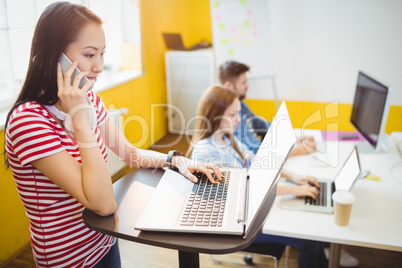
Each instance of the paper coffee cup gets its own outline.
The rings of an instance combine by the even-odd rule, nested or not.
[[[344,226],[348,226],[352,208],[355,199],[353,194],[348,191],[338,190],[333,193],[332,198],[334,202],[334,216],[335,222],[337,225]]]

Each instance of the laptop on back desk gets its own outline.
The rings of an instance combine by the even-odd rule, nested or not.
[[[315,200],[310,197],[297,197],[290,195],[282,196],[280,202],[280,207],[286,209],[327,213],[333,213],[332,193],[336,190],[341,190],[350,191],[357,178],[366,176],[366,172],[362,172],[356,148],[354,148],[336,175],[334,180],[330,179],[317,178],[320,184],[320,193],[316,200]]]
[[[147,231],[160,231],[239,235],[246,236],[249,228],[257,217],[263,206],[271,206],[273,201],[267,197],[276,193],[276,185],[280,177],[281,171],[295,144],[296,140],[285,103],[283,102],[276,115],[249,169],[235,168],[223,168],[222,170],[226,176],[217,184],[208,183],[207,178],[204,186],[202,182],[203,178],[199,178],[199,183],[195,184],[177,172],[170,170],[166,170],[155,190],[149,202],[135,225],[135,229]],[[201,187],[202,192],[197,194]]]
[[[169,49],[175,50],[188,51],[192,50],[194,49],[189,49],[185,47],[182,39],[181,34],[177,33],[162,33],[166,46]]]

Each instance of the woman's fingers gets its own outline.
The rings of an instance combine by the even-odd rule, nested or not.
[[[316,142],[315,144],[314,140],[310,140],[306,142],[305,143],[306,147],[307,145],[307,150],[316,150]]]
[[[320,184],[316,178],[311,176],[309,176],[306,178],[307,182],[308,183],[311,185],[312,183],[315,187],[320,188]]]
[[[71,78],[71,77],[78,65],[77,61],[74,61],[69,67],[64,74],[63,78],[64,80],[64,85],[65,89],[67,89],[71,88],[71,83],[72,85]]]
[[[197,165],[197,171],[200,171],[204,173],[212,183],[216,183],[216,179],[221,180],[222,178],[222,173],[218,166],[214,164],[208,164],[200,162]],[[215,176],[212,175],[214,172]]]
[[[74,89],[78,89],[80,91],[84,91],[86,94],[87,90],[83,90],[86,88],[87,89],[95,82],[91,81],[87,81],[82,87],[83,88],[79,88],[80,83],[83,78],[89,74],[89,72],[81,72],[74,77],[73,86]]]
[[[197,183],[198,181],[197,177],[191,173],[189,169],[185,169],[184,172],[180,172],[191,181],[194,183]]]
[[[222,172],[218,166],[214,164],[208,164],[210,165],[205,165],[210,169],[212,169],[219,181],[220,180],[222,179]]]
[[[204,166],[203,165],[200,169],[200,171],[204,173],[208,178],[211,182],[211,183],[215,183],[215,179],[212,175],[212,173],[210,169],[208,169]]]
[[[318,188],[314,186],[310,186],[309,184],[303,184],[305,185],[297,186],[294,190],[294,195],[299,196],[308,196],[314,198],[312,199],[316,199],[319,193],[319,192]]]
[[[316,199],[319,193],[318,188],[314,187],[315,186],[311,186],[308,188],[307,195],[309,196],[315,199]]]
[[[89,80],[82,86],[81,90],[86,93],[87,92],[88,92],[91,87],[95,84],[95,81],[91,80]],[[79,81],[78,83],[80,83]]]
[[[58,92],[59,98],[60,96],[59,94],[61,94],[63,90],[64,86],[64,80],[62,72],[61,64],[59,62],[57,65],[57,78]]]
[[[81,92],[81,89],[79,87],[80,83],[83,78],[89,74],[88,72],[80,72],[76,75],[73,77],[74,73],[76,70],[78,65],[77,61],[74,61],[69,67],[64,74],[63,76],[61,66],[58,62],[58,80],[59,92],[61,87],[63,89],[63,93],[70,92]],[[85,94],[89,88],[94,84],[94,81],[87,81],[82,88],[83,89]]]
[[[190,180],[196,183],[199,180],[192,174],[194,171],[198,171],[204,173],[212,183],[216,183],[216,179],[221,180],[222,176],[222,173],[218,166],[214,164],[206,164],[201,162],[197,162],[184,157],[175,157],[175,165],[179,170],[179,172],[185,176]],[[215,176],[211,175],[215,172]]]

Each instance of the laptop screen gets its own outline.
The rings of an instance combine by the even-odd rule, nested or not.
[[[252,161],[252,163],[248,171],[250,177],[249,182],[249,203],[246,228],[251,225],[251,222],[257,214],[260,207],[270,188],[275,186],[276,183],[280,176],[277,176],[281,169],[296,141],[296,138],[294,132],[286,106],[285,102],[283,102],[278,111],[256,155]]]
[[[181,35],[177,33],[162,33],[165,41],[165,43],[168,49],[177,50],[186,50],[186,48],[184,46]]]
[[[335,179],[335,189],[338,190],[342,190],[349,191],[357,177],[359,176],[361,171],[359,163],[359,161],[357,153],[356,148],[355,148],[350,155],[344,164],[344,165],[338,173]]]

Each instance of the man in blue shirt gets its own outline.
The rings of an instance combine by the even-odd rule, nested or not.
[[[250,70],[250,67],[244,64],[233,61],[227,61],[221,65],[219,69],[219,80],[223,86],[236,92],[239,97],[241,105],[240,116],[241,120],[235,132],[235,136],[252,151],[256,154],[261,144],[261,138],[263,138],[268,130],[270,125],[269,121],[259,116],[255,115],[244,101],[248,88],[248,81],[246,73]],[[292,152],[290,156],[305,154],[312,150],[315,150],[316,146],[313,137],[305,137],[302,139],[298,139],[298,143]]]

